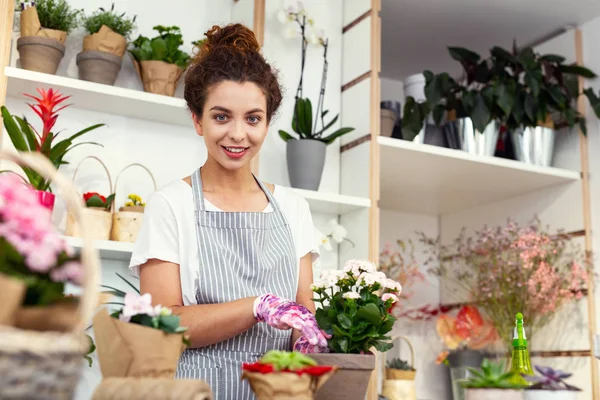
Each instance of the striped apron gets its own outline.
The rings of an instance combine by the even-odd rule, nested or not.
[[[297,262],[291,230],[285,217],[271,193],[259,180],[255,178],[273,208],[273,212],[218,212],[206,211],[199,168],[192,176],[192,185],[195,207],[196,229],[200,261],[196,297],[197,304],[222,303],[248,297],[271,293],[287,299],[295,299],[298,285]],[[255,399],[247,381],[241,381],[241,368],[243,362],[256,362],[268,349],[289,350],[291,346],[291,330],[279,330],[259,322],[247,331],[231,339],[203,348],[188,349],[181,355],[176,376],[187,379],[203,379],[211,385],[215,400],[238,400]]]

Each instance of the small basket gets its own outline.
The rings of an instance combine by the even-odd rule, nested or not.
[[[416,386],[415,381],[416,371],[407,371],[388,368],[386,366],[386,358],[384,353],[381,357],[382,362],[382,366],[385,371],[385,376],[383,383],[382,394],[390,400],[416,400]],[[411,355],[411,364],[414,368],[415,355],[414,354],[414,349],[408,338],[404,336],[398,336],[393,338],[393,341],[400,339],[407,343],[409,347]]]
[[[89,229],[83,217],[83,202],[77,195],[72,183],[65,177],[44,157],[36,153],[13,153],[0,150],[0,159],[4,158],[22,166],[26,166],[37,171],[46,179],[51,179],[60,191],[81,227],[83,234],[83,246],[81,254],[84,270],[83,293],[79,303],[78,313],[80,317],[69,332],[31,331],[0,325],[0,399],[54,400],[72,399],[83,364],[83,358],[89,347],[89,342],[83,331],[91,317],[98,300],[97,285],[99,281],[99,260],[93,248]]]
[[[119,211],[114,211],[115,207],[115,200],[112,204],[113,209],[112,222],[112,227],[110,236],[111,240],[123,242],[135,242],[141,228],[143,219],[143,207],[137,206],[120,208]],[[115,180],[114,193],[117,193],[117,187],[120,175],[129,168],[135,166],[143,168],[149,174],[154,186],[154,190],[157,190],[156,180],[150,170],[146,167],[138,163],[133,163],[122,169]]]
[[[86,225],[90,228],[92,239],[97,240],[109,240],[110,236],[112,221],[111,212],[102,208],[92,207],[84,207],[83,212],[83,217],[86,221]],[[68,236],[78,237],[82,237],[81,230],[71,212],[67,212],[67,225],[65,234]],[[73,182],[81,165],[86,159],[94,159],[100,163],[107,174],[109,186],[109,193],[112,189],[112,180],[107,167],[98,157],[92,156],[87,156],[80,161],[73,175]]]

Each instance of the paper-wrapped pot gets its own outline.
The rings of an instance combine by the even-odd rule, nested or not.
[[[15,315],[15,326],[21,329],[27,330],[67,332],[73,329],[79,320],[78,309],[79,305],[78,301],[73,300],[69,300],[46,306],[25,306],[20,308]]]
[[[143,83],[144,91],[157,94],[169,96],[174,96],[178,81],[184,71],[181,68],[174,64],[170,64],[163,61],[148,60],[139,62],[132,56],[132,60],[138,75]]]
[[[17,311],[20,307],[26,290],[26,287],[23,281],[16,279],[0,273],[0,325],[13,326],[16,316]]]
[[[88,35],[83,38],[83,51],[100,51],[110,53],[122,58],[127,46],[126,38],[115,32],[105,25],[103,25],[98,32],[91,35]]]
[[[168,334],[160,330],[136,324],[123,322],[110,316],[106,310],[102,309],[93,317],[93,326],[98,356],[103,377],[139,377],[170,378],[174,377],[180,356],[185,348],[182,334]]]
[[[21,36],[17,41],[17,49],[19,53],[20,64],[22,68],[29,70],[51,74],[55,74],[62,59],[65,53],[65,48],[64,44],[67,34],[66,32],[57,30],[43,28],[40,23],[37,12],[36,7],[30,7],[23,11],[20,16],[20,22]]]
[[[273,399],[282,400],[313,400],[316,392],[335,372],[335,368],[329,372],[320,376],[312,376],[308,374],[299,375],[292,372],[281,372],[263,373],[244,371],[242,375],[242,379],[247,379],[255,395],[257,400],[269,400]]]

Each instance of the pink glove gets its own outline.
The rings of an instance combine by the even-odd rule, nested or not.
[[[293,328],[299,330],[309,343],[314,346],[327,347],[327,339],[326,335],[319,327],[313,314],[305,307],[297,303],[279,297],[272,294],[266,294],[257,298],[254,303],[254,316],[260,322],[265,322],[269,325],[275,328],[285,330]]]
[[[309,343],[305,336],[300,336],[296,341],[293,347],[293,351],[296,351],[304,354],[317,353],[327,353],[330,351],[327,346],[323,347],[319,345],[313,345]]]

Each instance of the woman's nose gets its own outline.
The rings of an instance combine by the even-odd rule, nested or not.
[[[233,124],[232,128],[229,132],[229,135],[230,139],[235,140],[233,141],[239,142],[243,141],[247,134],[246,133],[245,128],[242,122],[235,122],[237,123]]]

